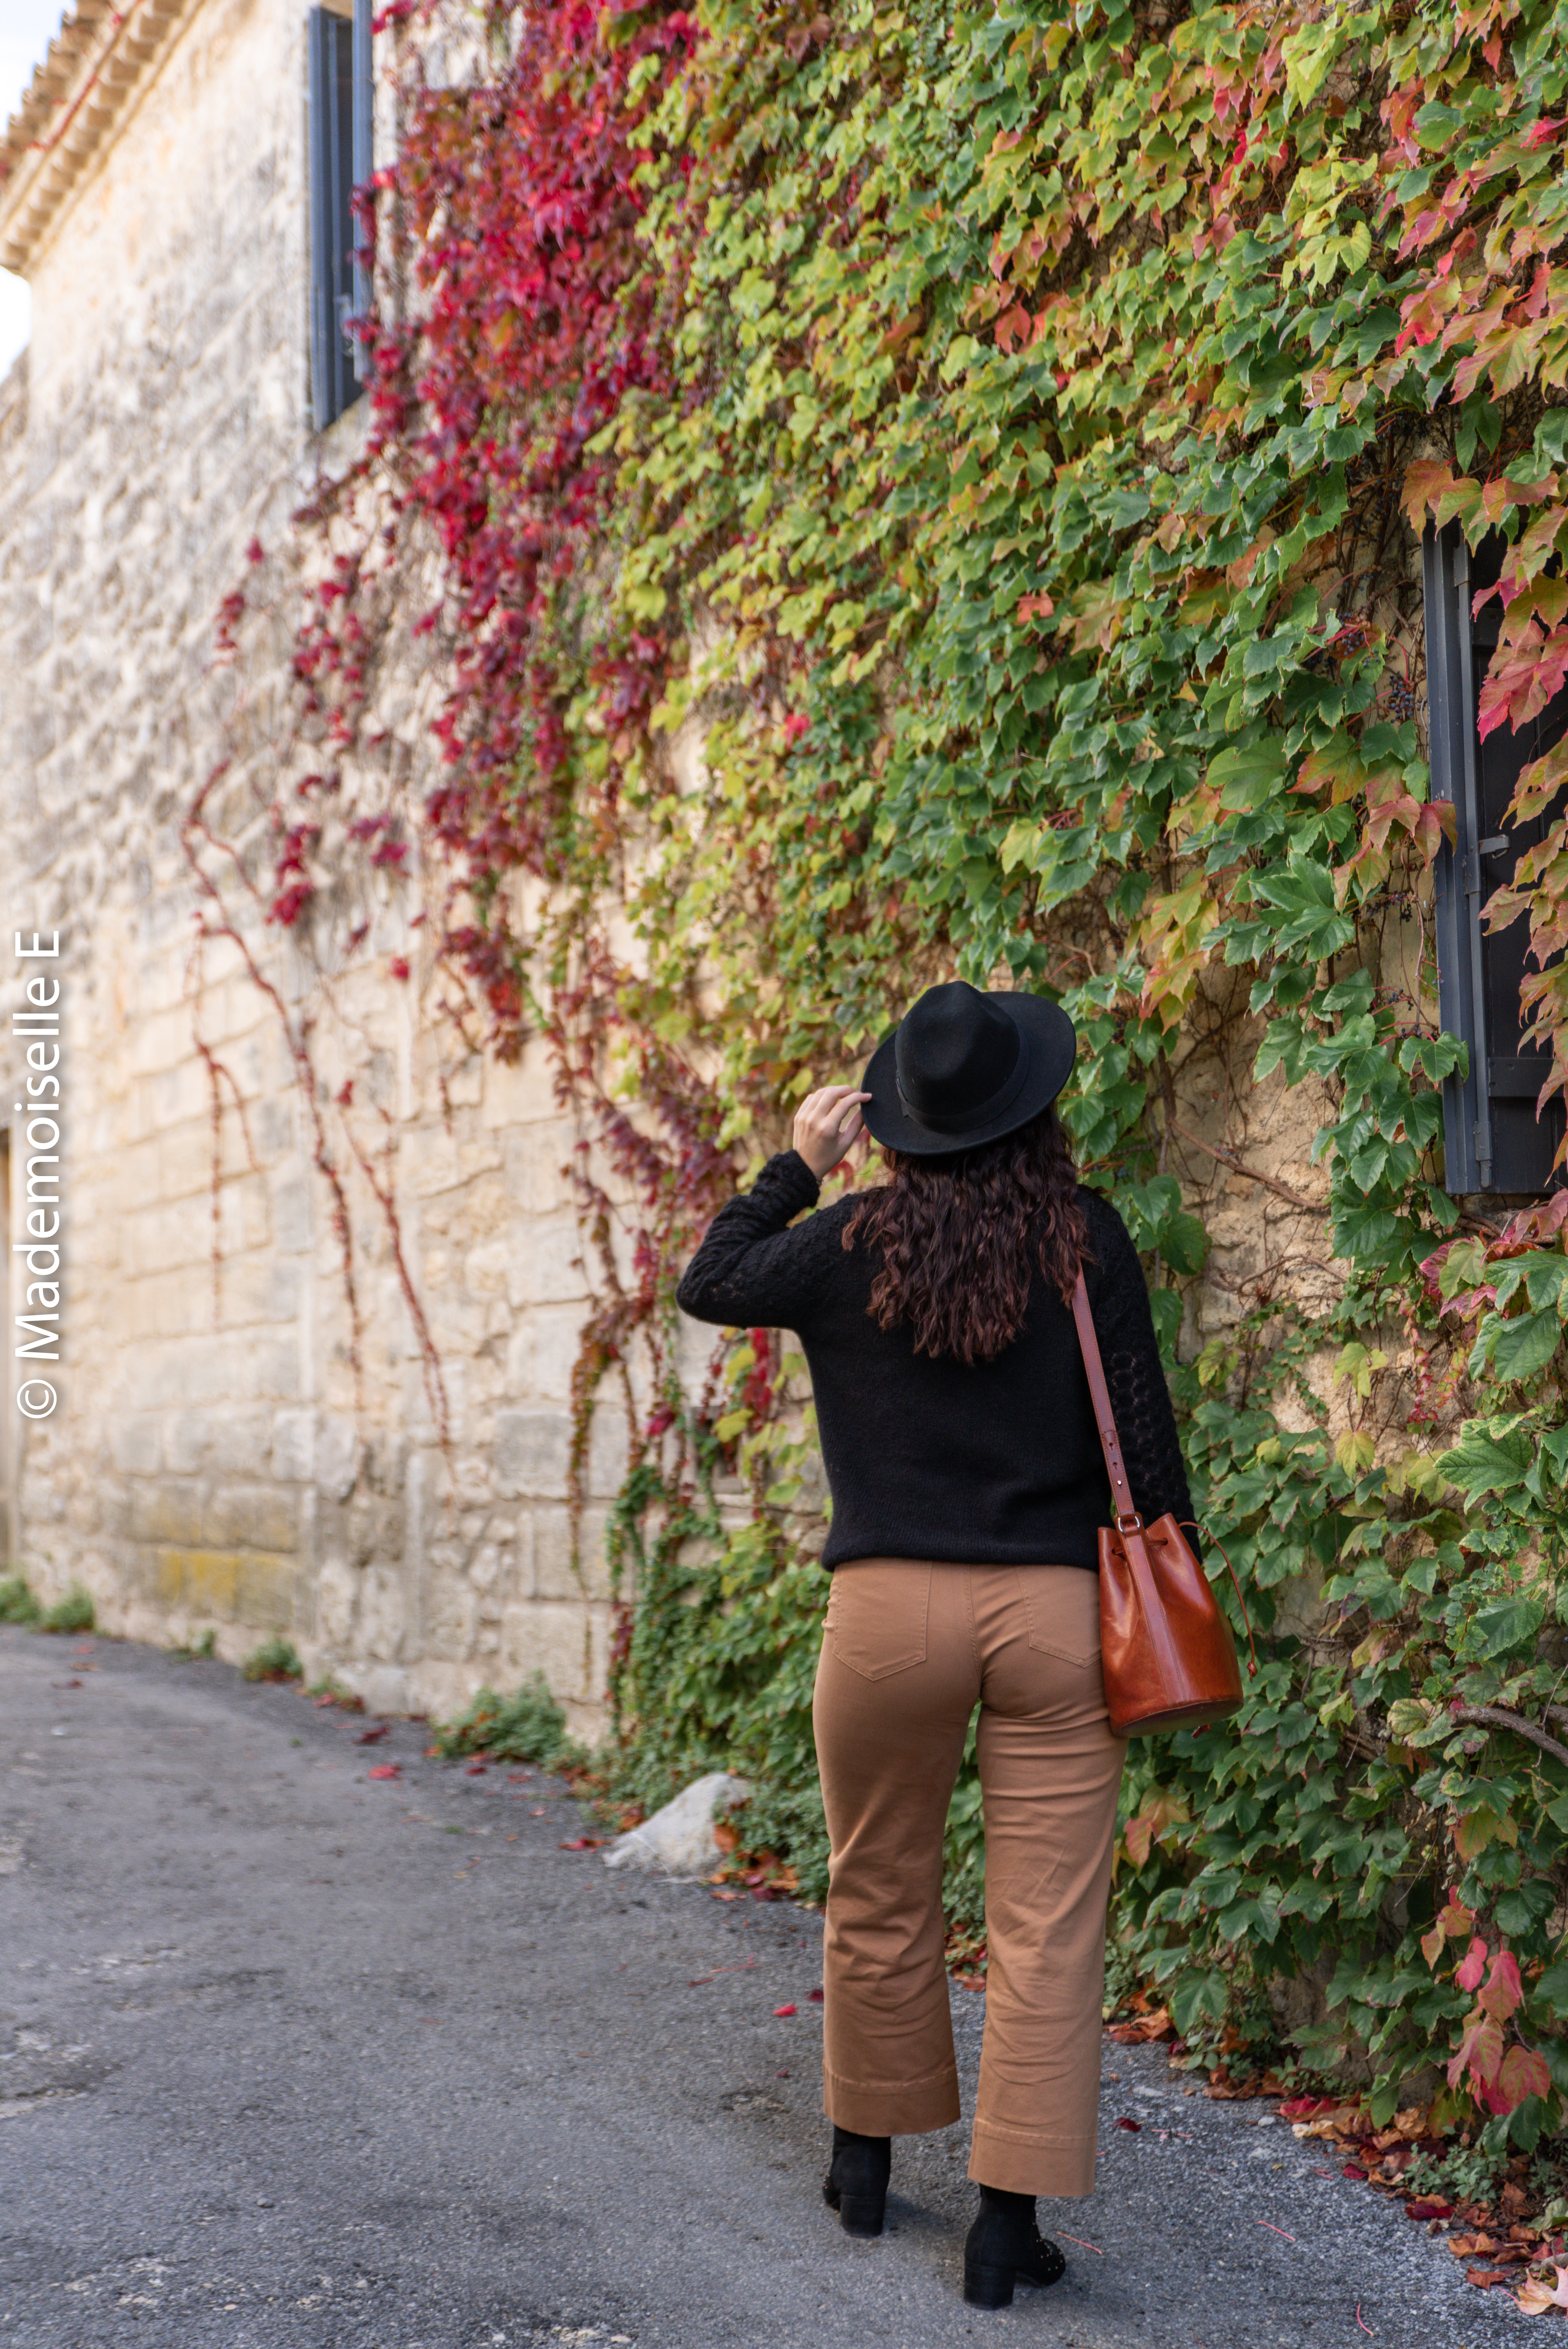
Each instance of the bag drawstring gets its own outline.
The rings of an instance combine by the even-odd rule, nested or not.
[[[1231,1578],[1248,1638],[1250,1657],[1249,1671],[1254,1678],[1258,1670],[1253,1631],[1247,1609],[1234,1568],[1222,1544],[1210,1533],[1193,1521],[1178,1521],[1181,1528],[1189,1527],[1199,1535],[1201,1540],[1211,1543],[1220,1550]]]

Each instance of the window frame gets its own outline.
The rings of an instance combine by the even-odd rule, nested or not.
[[[313,429],[323,432],[363,395],[362,347],[348,332],[346,321],[369,310],[371,276],[359,256],[359,238],[353,212],[353,191],[370,178],[374,166],[371,0],[354,0],[352,16],[339,7],[314,6],[307,14],[307,166],[309,212],[310,383]]]

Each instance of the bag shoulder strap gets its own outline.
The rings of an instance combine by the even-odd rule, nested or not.
[[[1080,1269],[1077,1278],[1073,1299],[1073,1311],[1110,1487],[1118,1528],[1124,1532],[1136,1530],[1141,1526],[1128,1480],[1084,1277]]]

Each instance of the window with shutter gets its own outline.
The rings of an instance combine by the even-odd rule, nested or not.
[[[1455,1195],[1492,1195],[1499,1202],[1539,1196],[1565,1179],[1552,1164],[1564,1135],[1564,1112],[1560,1100],[1537,1117],[1536,1103],[1551,1057],[1524,1044],[1520,996],[1529,943],[1524,920],[1495,932],[1482,922],[1483,908],[1497,890],[1511,881],[1522,854],[1539,843],[1558,810],[1524,827],[1504,823],[1519,772],[1568,732],[1568,688],[1559,693],[1530,726],[1516,733],[1506,725],[1480,739],[1478,698],[1498,636],[1501,608],[1495,596],[1475,614],[1474,596],[1499,577],[1506,548],[1495,533],[1471,550],[1457,523],[1427,532],[1424,545],[1425,615],[1432,796],[1451,800],[1457,813],[1457,840],[1440,848],[1436,872],[1439,1012],[1442,1028],[1469,1047],[1469,1074],[1444,1083],[1446,1184]]]
[[[347,330],[347,321],[368,308],[368,274],[355,259],[358,235],[353,213],[353,188],[369,177],[373,166],[370,0],[356,0],[352,19],[325,8],[312,9],[308,18],[312,402],[315,429],[323,430],[361,394],[357,345]]]

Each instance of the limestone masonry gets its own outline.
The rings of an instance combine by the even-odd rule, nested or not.
[[[586,1288],[565,1165],[575,1137],[558,1113],[542,1051],[513,1071],[464,1058],[414,988],[380,985],[349,1006],[364,1083],[387,1109],[404,1257],[428,1313],[449,1407],[450,1452],[443,1456],[386,1220],[357,1177],[349,1186],[363,1329],[356,1375],[338,1245],[281,1023],[229,947],[194,955],[196,898],[181,821],[218,759],[267,759],[267,679],[214,667],[214,617],[246,569],[246,551],[354,450],[363,401],[322,437],[312,433],[307,321],[306,8],[296,0],[160,0],[119,16],[84,0],[46,61],[0,156],[0,242],[35,295],[34,341],[0,391],[0,1123],[8,1123],[9,1242],[26,1241],[26,981],[59,976],[62,1295],[58,1361],[11,1360],[30,1273],[12,1252],[2,1481],[8,1558],[48,1599],[82,1581],[107,1627],[168,1642],[215,1629],[221,1651],[238,1659],[274,1630],[377,1707],[446,1710],[484,1680],[507,1686],[541,1666],[582,1732],[601,1718],[610,1610],[598,1535],[624,1452],[613,1407],[597,1416],[575,1566],[568,1497],[570,1380]],[[307,981],[282,933],[258,931],[252,946],[291,1006]],[[58,1390],[57,1408],[30,1419],[15,1396],[40,1377]],[[15,934],[59,933],[58,959],[18,960]]]

